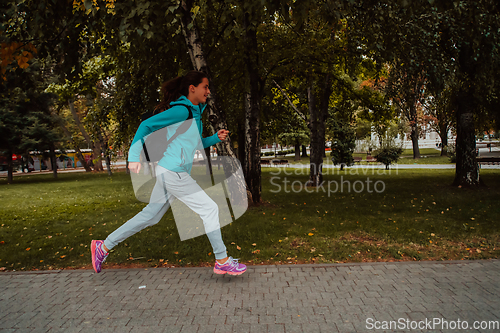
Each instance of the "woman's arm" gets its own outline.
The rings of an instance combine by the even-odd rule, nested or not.
[[[224,129],[222,129],[210,137],[202,138],[203,148],[206,148],[216,144],[223,141],[227,138],[229,131]]]

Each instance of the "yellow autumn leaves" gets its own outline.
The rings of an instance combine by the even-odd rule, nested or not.
[[[1,43],[0,54],[0,69],[2,74],[2,78],[6,80],[5,74],[7,70],[8,65],[16,61],[19,67],[20,68],[24,69],[29,66],[28,62],[32,59],[37,51],[34,45],[31,43],[9,42],[11,43]]]
[[[86,11],[86,14],[90,14],[92,10],[92,8],[87,9],[85,6],[85,1],[83,0],[73,0],[73,9],[76,10]],[[107,12],[110,14],[114,14],[115,2],[115,0],[105,0],[105,7],[107,8]],[[92,0],[92,6],[95,10],[99,10],[100,8],[98,4],[97,0]]]

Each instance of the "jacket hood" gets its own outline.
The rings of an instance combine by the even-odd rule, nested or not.
[[[192,103],[187,97],[182,95],[182,96],[177,99],[177,100],[170,103],[171,106],[182,105],[188,107],[189,107],[193,110],[200,111],[198,112],[203,113],[204,109],[206,108],[206,104],[202,104],[196,105],[192,104]]]

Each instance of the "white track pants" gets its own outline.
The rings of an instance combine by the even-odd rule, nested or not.
[[[203,190],[189,174],[184,172],[180,173],[174,172],[157,165],[157,176],[156,183],[152,192],[150,203],[140,212],[109,235],[104,242],[105,246],[109,249],[111,249],[124,240],[138,232],[159,222],[170,206],[172,200],[178,199],[200,216],[203,222],[206,233],[213,248],[213,252],[216,259],[222,259],[227,257],[226,250],[220,231],[219,216],[219,209],[217,205]]]

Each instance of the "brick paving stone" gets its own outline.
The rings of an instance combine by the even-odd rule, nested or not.
[[[49,330],[48,332],[53,333],[75,333],[86,332],[84,333],[91,332],[95,332],[95,329],[91,328],[77,327],[65,327],[63,328],[57,328]]]
[[[448,320],[500,320],[500,260],[464,262],[364,263],[249,267],[247,274],[237,277],[218,276],[212,273],[210,268],[105,269],[99,274],[84,270],[72,271],[53,271],[40,274],[6,272],[0,273],[0,332],[18,332],[36,330],[42,332],[94,332],[97,326],[100,332],[234,332],[366,332],[366,318],[420,320],[433,317]]]

